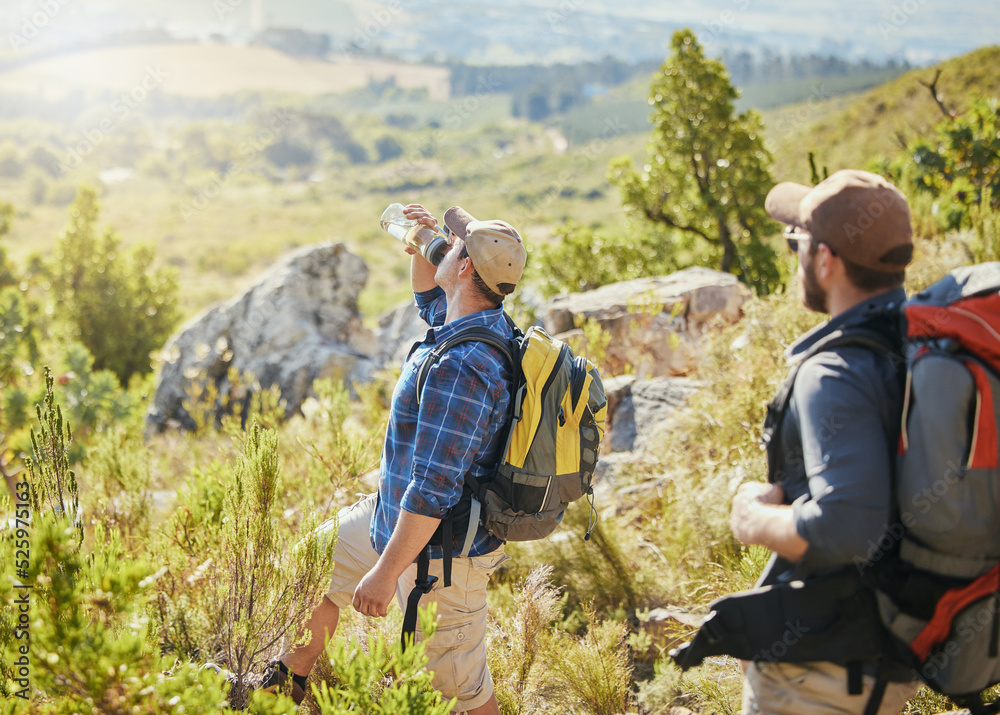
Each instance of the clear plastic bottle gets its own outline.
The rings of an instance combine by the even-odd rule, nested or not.
[[[430,228],[416,221],[405,217],[402,204],[394,203],[385,209],[380,220],[381,226],[385,231],[405,244],[415,249],[433,265],[438,265],[449,249],[449,245],[445,236]]]

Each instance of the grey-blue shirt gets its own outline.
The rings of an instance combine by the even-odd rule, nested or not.
[[[902,399],[901,385],[891,358],[883,352],[859,345],[846,345],[811,356],[800,366],[789,406],[781,426],[781,453],[778,473],[788,504],[792,504],[796,530],[810,545],[798,565],[775,558],[762,579],[762,583],[808,575],[877,558],[880,554],[879,541],[889,528],[892,517],[891,464],[896,447]],[[898,306],[906,299],[902,288],[882,294],[854,307],[810,331],[791,346],[785,356],[793,362],[832,332],[869,322],[873,313]]]

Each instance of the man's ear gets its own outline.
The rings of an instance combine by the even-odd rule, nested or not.
[[[836,255],[827,244],[821,243],[817,247],[817,252],[814,257],[814,260],[817,264],[816,268],[817,274],[825,279],[829,279],[832,276],[838,265],[842,268],[843,266]]]

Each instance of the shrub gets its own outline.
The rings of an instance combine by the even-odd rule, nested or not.
[[[331,572],[335,533],[326,538],[310,527],[315,523],[307,523],[306,536],[293,547],[280,533],[278,498],[281,491],[277,436],[254,423],[247,432],[241,457],[233,468],[224,493],[220,550],[208,570],[208,594],[217,623],[222,660],[235,677],[229,700],[237,709],[246,705],[248,694],[248,675],[259,670],[285,646],[297,644],[302,635],[297,629],[306,622],[325,591]]]
[[[140,247],[130,252],[123,252],[120,238],[109,228],[99,238],[95,230],[99,209],[95,190],[82,187],[71,208],[69,225],[59,238],[53,272],[55,293],[61,312],[72,325],[74,334],[93,355],[95,369],[110,369],[124,386],[133,374],[145,374],[151,371],[150,353],[162,346],[178,320],[176,271],[170,268],[152,269],[156,252],[150,247]]]
[[[546,298],[557,294],[587,291],[608,284],[645,276],[669,274],[679,268],[677,245],[666,238],[663,232],[648,226],[636,226],[636,235],[617,235],[569,223],[555,229],[555,242],[540,247],[533,256],[529,272],[538,279],[539,291]]]
[[[326,652],[329,659],[329,666],[336,675],[334,684],[323,681],[311,687],[320,715],[346,715],[350,713],[361,713],[401,715],[446,715],[454,708],[455,700],[447,701],[431,685],[432,674],[425,669],[427,639],[411,644],[404,652],[398,639],[389,644],[384,633],[380,632],[369,638],[366,649],[354,640],[335,639],[329,643]],[[436,603],[430,603],[427,609],[419,609],[421,631],[431,639],[436,629]]]
[[[556,712],[588,713],[592,715],[616,715],[627,711],[631,702],[631,669],[625,624],[612,620],[599,621],[593,609],[586,608],[586,633],[579,638],[556,633],[556,640],[550,653],[549,672],[555,677],[545,691],[547,700]]]
[[[138,711],[163,712],[186,708],[193,712],[220,711],[225,698],[222,678],[191,664],[162,659],[146,638],[143,614],[144,599],[155,578],[144,558],[127,557],[117,531],[96,523],[92,536],[93,548],[82,549],[83,536],[77,485],[68,457],[72,435],[53,396],[53,380],[46,370],[46,399],[38,409],[38,429],[32,429],[33,451],[23,489],[27,491],[26,524],[12,535],[29,540],[27,567],[5,558],[0,565],[0,670],[0,691],[9,697],[2,712],[60,713],[81,712],[125,713]],[[14,619],[19,611],[15,598],[28,600],[34,615],[28,625]],[[14,671],[15,655],[29,664]]]
[[[501,613],[498,619],[492,621],[488,643],[488,662],[500,711],[505,715],[520,715],[536,711],[543,703],[534,670],[535,664],[545,660],[551,639],[549,628],[561,617],[560,591],[551,584],[552,566],[543,565],[535,568],[525,577],[513,585],[513,610]]]

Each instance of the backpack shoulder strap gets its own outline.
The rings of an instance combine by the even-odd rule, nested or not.
[[[767,407],[767,413],[762,434],[762,439],[768,455],[768,481],[774,483],[776,476],[779,456],[781,452],[781,426],[792,395],[797,374],[802,365],[815,355],[846,346],[860,346],[888,356],[892,362],[898,374],[902,374],[901,369],[905,362],[901,355],[899,343],[889,336],[869,328],[861,327],[836,331],[819,341],[805,352],[792,368],[784,383]]]
[[[503,338],[484,326],[471,326],[458,332],[434,347],[421,365],[417,377],[417,403],[419,404],[423,388],[430,370],[440,359],[447,350],[456,345],[466,342],[480,342],[488,344],[500,351],[507,359],[512,368],[516,370],[517,364],[515,358],[515,346],[512,339]]]

